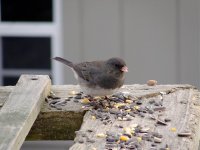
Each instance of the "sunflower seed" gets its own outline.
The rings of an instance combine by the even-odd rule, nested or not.
[[[160,138],[154,137],[154,142],[157,143],[162,143],[162,139]]]
[[[108,137],[107,139],[106,137],[106,141],[111,143],[115,142],[115,138],[111,137]]]
[[[160,138],[164,137],[160,134],[156,132],[151,132],[152,136],[159,138]]]
[[[190,132],[179,132],[177,135],[180,137],[187,137],[192,135],[192,133]]]
[[[139,100],[137,101],[136,102],[137,105],[142,105],[142,100]]]
[[[69,101],[73,98],[69,97],[64,99],[67,101]]]
[[[148,111],[149,114],[153,114],[154,112],[154,110],[150,109]]]
[[[125,143],[120,143],[119,146],[120,144],[120,148],[125,148]]]
[[[157,111],[163,111],[167,108],[165,107],[161,107],[163,106],[159,107],[156,107],[152,110]]]
[[[94,132],[94,130],[90,129],[88,129],[87,132]]]
[[[159,102],[155,102],[154,105],[155,106],[160,106],[160,103]]]
[[[84,143],[84,140],[83,139],[79,139],[78,142],[80,143]]]
[[[60,97],[56,96],[57,97],[52,97],[52,99],[57,100],[58,99],[62,99]]]
[[[156,147],[157,145],[154,143],[151,144],[152,147]]]
[[[164,121],[166,122],[170,122],[172,120],[168,118],[165,118]]]
[[[78,103],[80,101],[78,99],[74,99],[73,102]]]
[[[95,143],[95,140],[93,139],[91,139],[87,137],[86,142],[93,143]]]
[[[156,123],[162,125],[167,125],[167,123],[166,122],[159,119],[158,118]]]
[[[154,104],[155,102],[155,100],[149,100],[149,104]]]
[[[114,108],[109,110],[110,114],[117,114],[115,115],[122,113],[117,109]]]
[[[82,97],[82,95],[78,95],[73,98],[77,99],[81,99]]]

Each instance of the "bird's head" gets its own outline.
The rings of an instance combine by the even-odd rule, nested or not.
[[[106,63],[111,73],[112,72],[116,74],[122,74],[126,72],[128,72],[128,67],[126,65],[125,61],[123,59],[119,58],[111,58],[107,60]]]

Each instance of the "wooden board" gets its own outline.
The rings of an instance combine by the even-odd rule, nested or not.
[[[121,148],[125,150],[125,149],[129,149],[131,143],[125,144],[132,140],[132,146],[137,145],[137,149],[145,150],[149,149],[154,150],[158,149],[183,150],[197,150],[199,146],[200,134],[200,105],[199,92],[191,87],[173,88],[167,92],[163,92],[162,88],[158,86],[156,87],[148,87],[145,89],[149,92],[146,93],[143,88],[138,89],[130,86],[127,88],[137,96],[142,97],[142,102],[143,104],[138,107],[149,106],[149,101],[161,102],[161,99],[163,103],[162,105],[165,109],[162,111],[154,112],[153,116],[152,118],[152,114],[146,113],[145,112],[144,117],[142,117],[136,114],[130,121],[126,121],[118,118],[114,113],[114,115],[106,112],[100,112],[92,110],[87,112],[84,117],[82,125],[80,129],[76,134],[75,143],[69,150],[91,150],[110,149],[117,150]],[[129,139],[125,142],[120,139],[121,135],[126,135],[125,131],[130,130],[134,132]],[[109,116],[109,120],[96,119],[96,116],[100,115],[103,116]],[[149,130],[147,131],[140,131],[136,132],[136,128],[132,127],[137,125],[143,130]],[[165,118],[172,120],[163,124],[162,124]],[[160,138],[152,136],[154,133],[159,134]],[[115,142],[111,141],[116,137]],[[148,140],[144,138],[148,135]],[[158,123],[158,119],[162,122]],[[187,136],[185,137],[179,137],[181,136]],[[105,125],[105,120],[107,122]],[[133,144],[135,141],[135,145]]]
[[[75,135],[75,131],[79,130],[80,127],[83,120],[84,113],[84,109],[82,107],[83,105],[79,102],[74,102],[73,99],[72,100],[67,102],[68,103],[63,106],[59,106],[58,109],[55,107],[50,107],[49,102],[44,104],[40,114],[33,126],[28,136],[27,140],[73,140],[73,139]],[[128,92],[127,91],[131,93],[135,96],[139,98],[142,98],[148,101],[151,98],[159,97],[161,92],[170,93],[167,95],[170,95],[177,91],[183,91],[189,89],[196,91],[196,90],[193,86],[187,85],[158,85],[154,87],[152,87],[145,85],[138,85],[134,84],[136,85],[126,85],[120,90],[126,92]],[[58,99],[58,103],[64,99],[73,95],[69,95],[70,91],[74,91],[78,92],[81,90],[77,87],[79,86],[71,85],[58,85],[54,86],[53,84],[52,89],[53,93],[54,92],[57,97],[61,97]],[[184,110],[186,108],[179,108]],[[175,106],[172,107],[175,108]]]
[[[75,135],[75,131],[80,130],[77,134],[75,140],[75,145],[73,145],[71,149],[92,149],[105,148],[106,142],[106,138],[97,138],[95,134],[102,133],[106,133],[106,131],[123,132],[119,129],[115,129],[115,125],[121,125],[125,127],[131,124],[138,124],[140,123],[146,127],[148,127],[153,131],[158,132],[163,135],[162,142],[161,144],[157,144],[158,148],[164,146],[168,144],[171,149],[177,148],[181,150],[185,147],[189,149],[198,148],[199,134],[199,105],[200,103],[198,90],[194,87],[190,85],[162,85],[152,86],[133,84],[135,85],[126,85],[119,91],[132,93],[136,98],[142,99],[144,104],[153,99],[158,101],[163,96],[163,104],[166,108],[164,114],[172,120],[165,126],[161,126],[155,127],[155,120],[149,118],[149,115],[142,118],[136,115],[134,119],[129,122],[116,120],[114,117],[111,117],[113,123],[105,125],[98,119],[94,120],[92,116],[91,111],[87,111],[85,115],[84,114],[85,110],[81,107],[84,105],[80,103],[81,99],[75,102],[73,98],[63,106],[59,105],[55,106],[56,105],[51,106],[51,101],[46,101],[43,105],[41,111],[32,128],[28,136],[27,140],[62,140],[73,139]],[[80,90],[78,86],[74,85],[53,85],[50,90],[60,99],[54,100],[60,103],[65,99],[69,97],[75,95],[70,95],[71,91],[79,92]],[[186,137],[182,138],[177,136],[178,132],[182,132],[181,129],[191,129],[192,134],[190,137]],[[8,93],[12,91],[14,87],[10,87],[2,88],[0,86],[0,94],[2,90],[9,95]],[[95,140],[95,143],[86,142],[91,139]],[[83,140],[85,143],[79,143],[79,140]],[[89,129],[94,131],[91,133],[87,131]],[[176,129],[176,131],[171,131],[172,128]],[[179,147],[173,147],[173,143],[176,146],[181,146]],[[86,134],[87,138],[81,136]],[[143,147],[149,146],[148,144]],[[170,140],[173,138],[175,140]],[[81,127],[82,121],[83,123]]]
[[[7,93],[4,92],[4,96],[1,93],[1,100],[4,97],[4,104],[0,111],[0,132],[1,130],[0,139],[0,149],[3,150],[7,149],[12,150],[19,150],[24,141],[26,137],[40,110],[42,103],[50,91],[50,88],[51,82],[48,76],[32,75],[22,75],[19,80],[15,87],[11,90],[11,92],[5,101],[5,97]],[[7,87],[3,90],[9,90],[10,88],[11,87]]]
[[[29,133],[26,140],[73,140],[75,136],[75,131],[80,129],[85,111],[81,108],[82,106],[80,103],[74,102],[72,98],[71,101],[67,101],[67,102],[64,106],[58,105],[51,106],[50,103],[52,102],[47,100],[43,105],[40,113]],[[61,98],[59,99],[55,99],[55,101],[61,101],[69,97],[74,96],[69,93],[73,91],[79,92],[80,90],[78,86],[74,85],[52,85],[51,90],[51,92],[53,92],[55,96]]]
[[[1,108],[4,104],[12,90],[13,90],[14,86],[0,86],[0,110]]]
[[[27,137],[26,140],[73,140],[75,137],[75,131],[79,130],[82,123],[85,112],[83,108],[81,107],[83,106],[80,102],[80,100],[75,102],[73,101],[76,99],[71,99],[71,100],[67,102],[64,106],[58,105],[56,105],[50,106],[51,101],[48,102],[46,101],[43,106],[39,115]],[[178,90],[190,88],[194,88],[193,86],[187,85],[159,85],[155,87],[150,87],[146,85],[141,85],[136,84],[132,85],[126,85],[119,91],[128,91],[132,93],[137,97],[141,97],[145,98],[152,97],[156,96],[160,94],[160,91],[167,92],[172,92]],[[51,91],[55,94],[55,96],[61,98],[59,99],[54,99],[59,103],[65,99],[72,96],[72,97],[76,95],[70,95],[71,91],[75,91],[77,94],[80,90],[77,85],[52,85]]]

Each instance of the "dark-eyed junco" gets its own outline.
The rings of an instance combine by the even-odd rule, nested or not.
[[[83,92],[85,94],[93,96],[104,96],[113,94],[113,93],[123,85],[124,81],[124,73],[129,71],[128,70],[128,69],[125,62],[120,58],[111,58],[105,61],[94,61],[90,62],[74,63],[60,57],[58,57],[52,58],[68,66],[73,70],[75,78],[77,79],[81,89]]]

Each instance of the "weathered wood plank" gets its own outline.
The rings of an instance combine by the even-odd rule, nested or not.
[[[61,106],[60,105],[58,110],[56,107],[51,107],[47,101],[43,104],[41,111],[39,115],[29,133],[26,140],[73,140],[75,136],[75,131],[79,130],[80,127],[82,123],[83,117],[85,113],[81,107],[82,105],[79,103],[75,103],[72,98],[69,102],[68,100],[66,104],[67,105]],[[51,90],[56,96],[60,98],[58,101],[62,101],[62,100],[75,95],[71,95],[70,92],[73,91],[79,92],[79,87],[75,85],[52,85]]]
[[[70,140],[74,139],[75,135],[75,131],[79,129],[83,120],[84,112],[82,108],[81,109],[82,105],[79,101],[78,103],[73,101],[73,98],[71,101],[67,101],[67,103],[63,106],[59,106],[59,109],[52,107],[46,102],[44,103],[40,113],[27,137],[27,140]],[[142,99],[155,98],[156,96],[160,96],[160,92],[173,93],[177,91],[181,91],[187,89],[194,89],[194,87],[189,85],[159,85],[151,87],[146,85],[138,85],[134,84],[136,85],[126,85],[120,90],[123,91],[127,91],[133,94],[134,96],[144,98]],[[57,101],[61,101],[66,98],[74,95],[69,95],[70,91],[80,91],[79,87],[75,85],[53,85],[50,90],[54,92],[56,96],[57,96],[61,98]],[[11,92],[13,87],[7,88],[6,86],[6,92],[8,96],[9,91]],[[5,92],[5,87],[4,90],[0,89],[0,94],[2,90]],[[81,148],[82,147],[86,145],[80,144]],[[175,106],[171,107],[175,108]]]
[[[20,149],[21,145],[23,144],[24,140],[28,133],[37,116],[40,111],[41,106],[43,101],[50,91],[50,88],[51,82],[48,76],[32,75],[22,75],[19,80],[18,82],[9,95],[0,111],[0,132],[1,130],[0,139],[0,149],[3,150],[7,149],[11,150],[15,150]]]
[[[38,117],[33,126],[27,138],[27,140],[73,140],[75,136],[75,131],[79,129],[83,120],[84,112],[82,108],[81,109],[82,105],[80,102],[75,102],[72,98],[71,100],[67,102],[64,106],[59,105],[58,109],[55,107],[50,106],[49,103],[45,102]],[[134,96],[144,98],[155,97],[160,95],[160,92],[164,92],[168,93],[184,89],[192,89],[195,87],[188,85],[159,85],[155,87],[150,87],[146,85],[126,85],[120,90],[132,93],[133,93]],[[69,94],[72,90],[73,91],[79,92],[80,90],[78,86],[74,85],[53,85],[51,89],[56,96],[61,98],[57,99],[58,103],[66,98],[70,96],[74,96]]]
[[[0,86],[0,110],[1,108],[4,104],[6,100],[11,92],[13,90],[14,86]]]
[[[199,91],[192,88],[181,88],[179,89],[172,89],[171,92],[163,94],[161,90],[158,95],[152,91],[148,94],[141,95],[143,103],[140,107],[145,106],[150,106],[148,101],[153,100],[157,102],[162,101],[163,102],[162,107],[165,107],[165,110],[156,112],[153,114],[156,119],[152,119],[152,114],[144,114],[144,118],[136,114],[130,121],[125,121],[118,118],[113,114],[95,111],[89,111],[85,114],[83,122],[81,128],[77,134],[75,140],[76,143],[69,150],[89,150],[112,149],[120,149],[123,143],[123,149],[128,149],[129,144],[125,144],[126,142],[119,141],[120,135],[124,134],[125,129],[133,129],[133,125],[137,125],[141,127],[141,129],[148,129],[148,132],[144,133],[140,132],[137,133],[134,127],[134,134],[131,135],[132,142],[136,144],[138,149],[144,150],[149,149],[158,149],[162,148],[164,149],[168,148],[171,150],[197,150],[199,146],[200,134],[200,105]],[[109,122],[105,126],[105,122],[99,119],[95,119],[94,114],[97,113],[101,113],[101,115],[109,115]],[[162,136],[162,138],[155,139],[159,141],[154,142],[155,138],[151,136],[151,139],[147,140],[146,141],[144,137],[156,132]],[[102,134],[108,137],[111,132],[114,137],[118,139],[114,142],[108,142],[108,138],[107,140],[106,137],[97,137],[97,135]],[[172,121],[168,122],[163,122],[166,124],[164,125],[157,124],[157,117],[162,120],[168,118]],[[188,137],[179,137],[178,134],[184,134],[186,133],[191,135]],[[154,93],[152,98],[148,97]],[[152,147],[152,144],[157,145]]]

